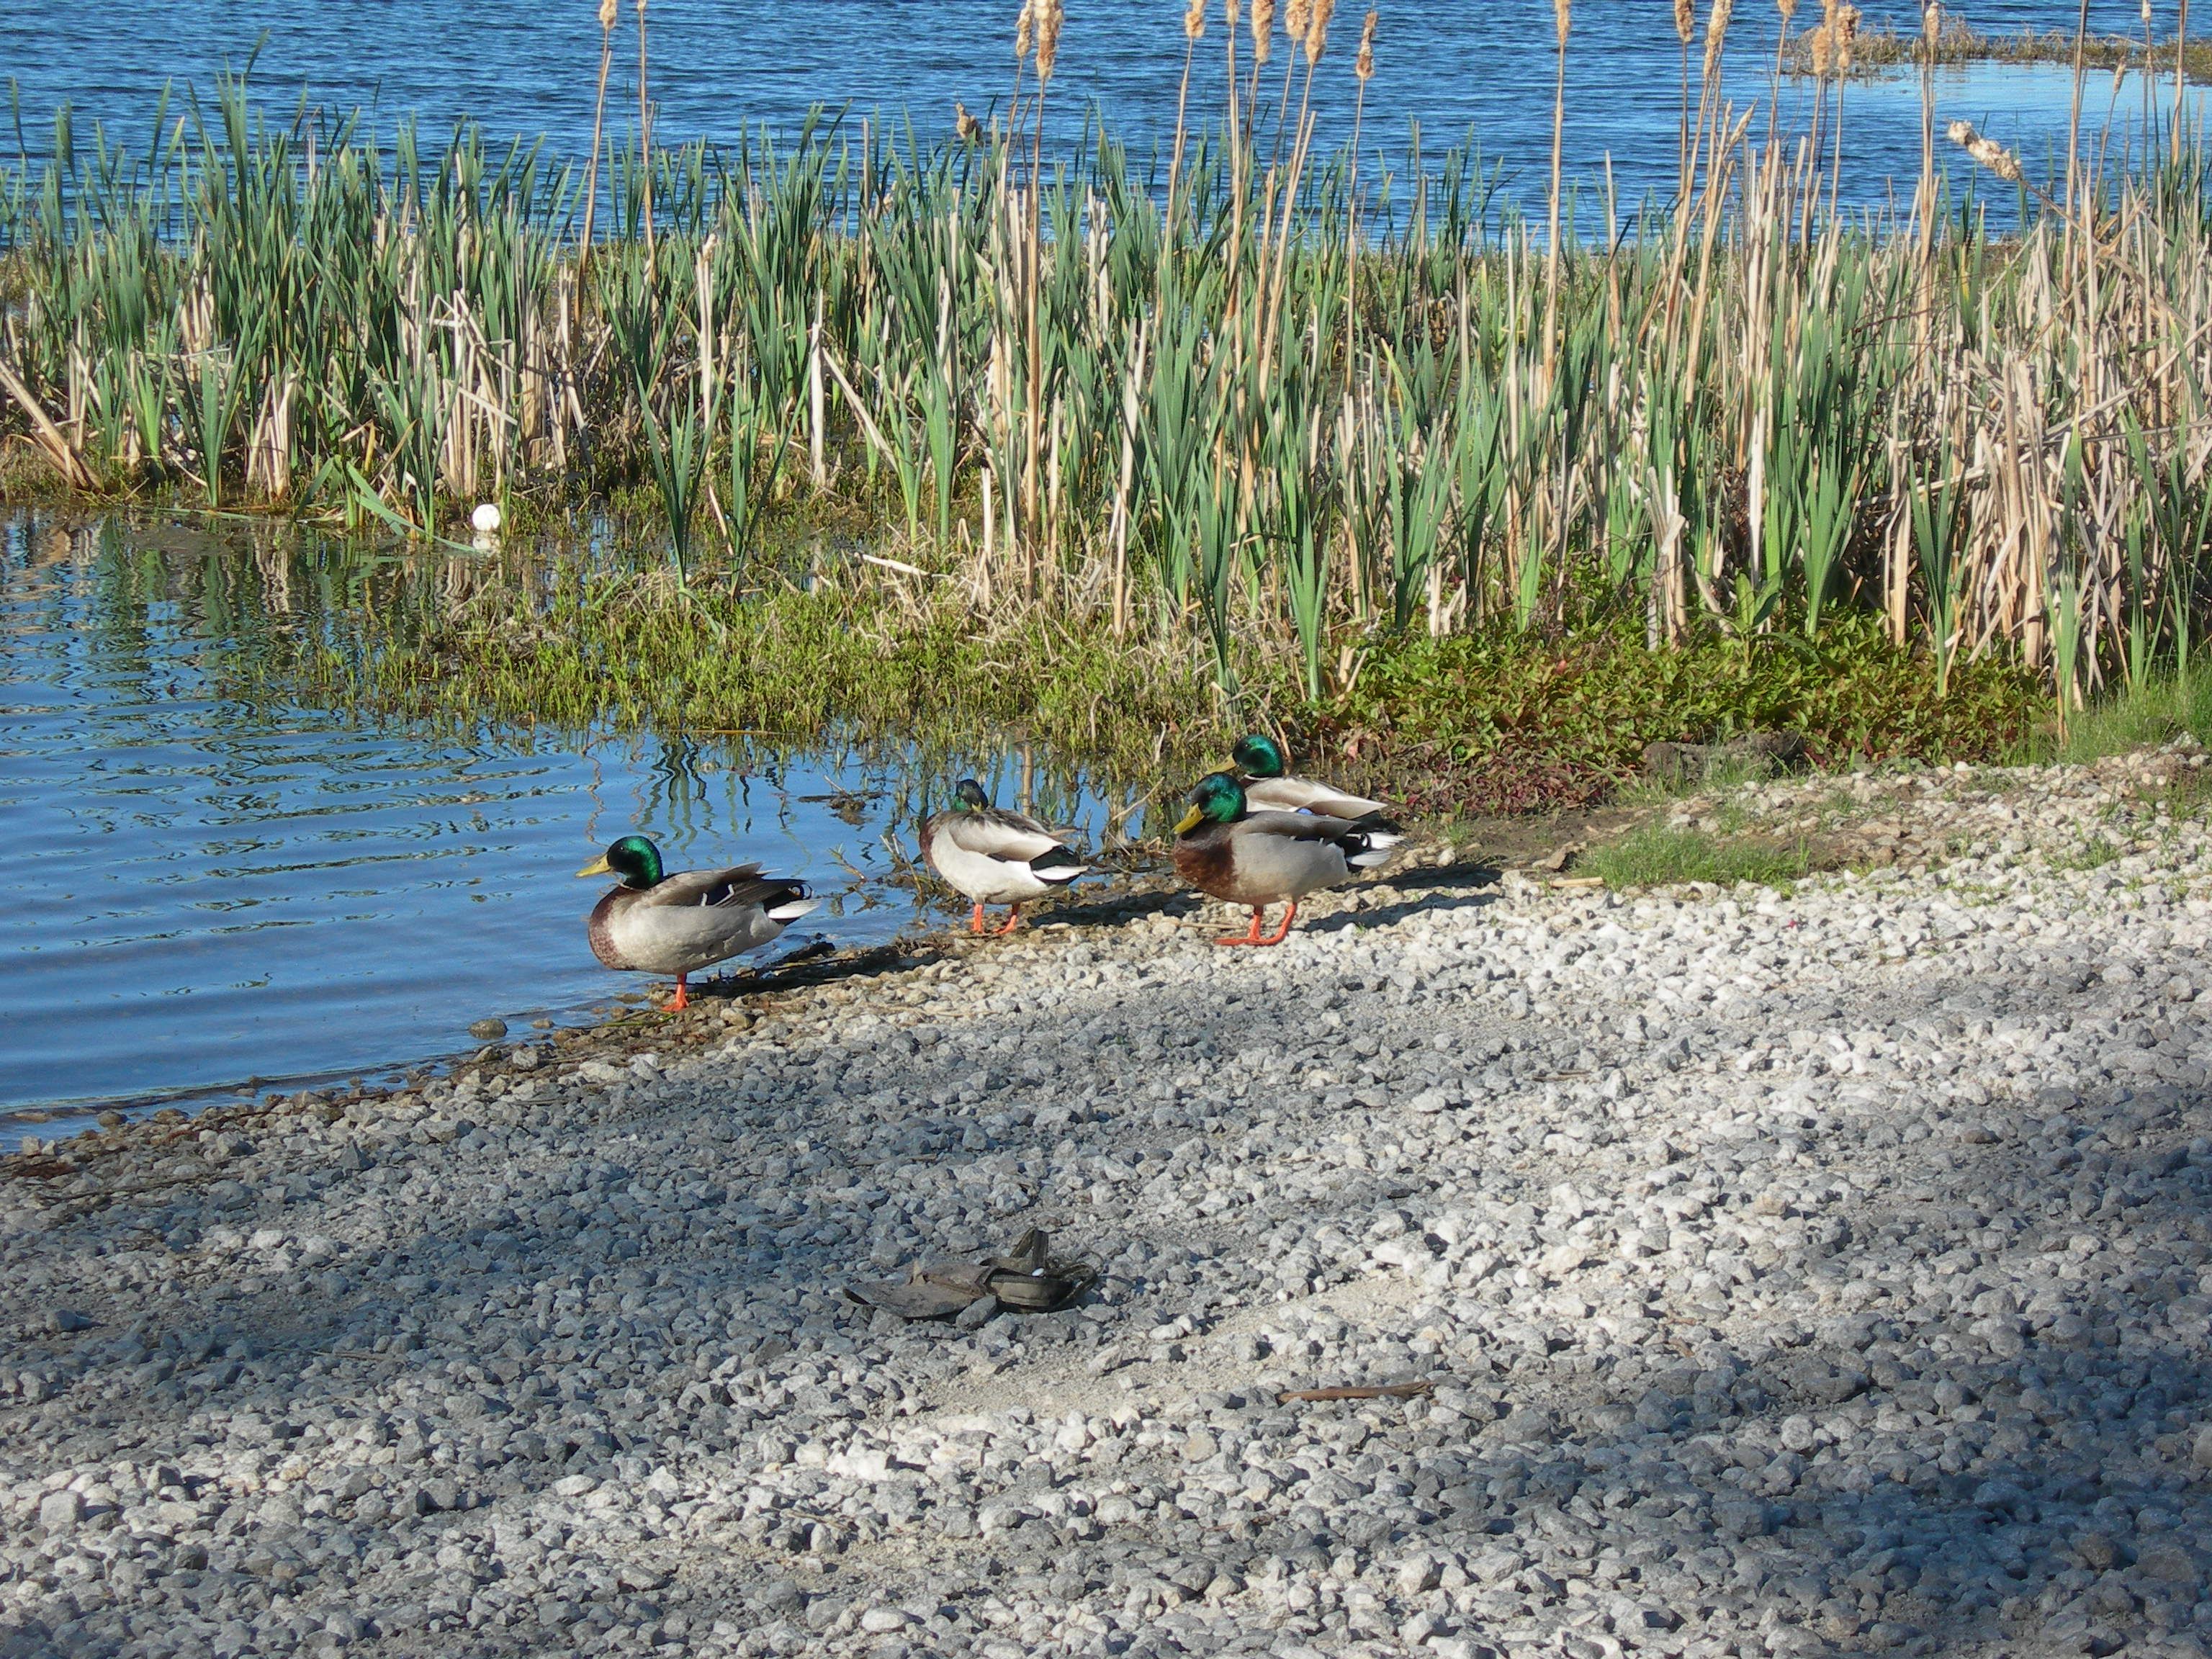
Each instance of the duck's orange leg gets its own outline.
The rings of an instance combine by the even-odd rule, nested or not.
[[[974,934],[981,934],[984,931],[984,905],[979,901],[974,904],[970,925],[970,932]]]
[[[1213,941],[1217,945],[1228,946],[1257,945],[1268,942],[1262,939],[1261,932],[1265,913],[1264,907],[1254,907],[1250,928],[1246,935],[1219,937]]]
[[[672,1012],[684,1011],[690,1006],[685,974],[680,972],[677,975],[673,998],[664,1011]]]
[[[1254,943],[1263,945],[1278,945],[1286,938],[1297,913],[1297,903],[1292,900],[1289,904],[1279,928],[1269,938],[1255,939]]]
[[[1003,925],[993,931],[994,936],[1003,935],[1012,932],[1019,925],[1020,920],[1018,902],[1010,907],[1008,918]]]

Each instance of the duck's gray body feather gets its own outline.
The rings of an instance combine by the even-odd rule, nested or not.
[[[1387,804],[1342,792],[1311,781],[1293,776],[1246,779],[1242,783],[1250,811],[1305,812],[1349,820],[1383,812]]]
[[[1255,908],[1296,899],[1346,880],[1353,869],[1379,863],[1400,837],[1340,818],[1300,811],[1253,811],[1231,823],[1205,825],[1176,840],[1174,863],[1184,879],[1217,898]]]
[[[718,870],[678,872],[646,890],[617,887],[601,898],[589,918],[589,940],[597,958],[608,968],[658,974],[686,974],[765,945],[781,935],[789,922],[817,908],[800,882],[761,878],[757,863]]]
[[[1059,836],[1038,822],[1021,813],[994,808],[951,808],[932,816],[921,826],[921,842],[925,859],[941,878],[964,896],[981,903],[1009,904],[1038,897],[1075,879],[1086,872]]]

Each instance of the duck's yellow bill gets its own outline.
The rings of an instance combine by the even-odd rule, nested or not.
[[[1188,833],[1203,821],[1204,814],[1198,806],[1191,805],[1176,825],[1173,832],[1179,836]]]
[[[590,864],[575,872],[578,878],[590,877],[611,872],[611,868],[605,856],[602,854]]]

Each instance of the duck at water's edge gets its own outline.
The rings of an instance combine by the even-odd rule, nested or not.
[[[613,842],[602,856],[576,873],[581,878],[612,872],[621,883],[601,898],[588,917],[588,938],[596,958],[608,969],[674,975],[676,984],[669,1012],[688,1007],[687,975],[774,941],[790,922],[817,907],[802,881],[762,877],[758,864],[664,874],[659,851],[652,841],[635,834]]]
[[[1224,771],[1205,777],[1190,793],[1188,810],[1176,826],[1172,860],[1182,879],[1212,896],[1253,909],[1250,933],[1215,940],[1224,945],[1268,945],[1283,942],[1297,914],[1297,900],[1309,892],[1342,883],[1353,871],[1382,864],[1401,836],[1373,825],[1308,811],[1249,811],[1247,793],[1234,776]],[[1266,907],[1277,902],[1289,904],[1280,927],[1273,936],[1261,936]]]
[[[958,781],[951,806],[927,818],[920,828],[920,842],[924,859],[945,881],[973,902],[970,933],[982,933],[986,903],[1004,903],[1010,907],[1007,921],[994,933],[1003,935],[1018,925],[1020,903],[1065,886],[1088,871],[1057,834],[1024,814],[993,806],[978,782],[971,778]]]

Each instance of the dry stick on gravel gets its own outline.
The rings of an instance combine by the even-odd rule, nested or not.
[[[1279,1392],[1277,1398],[1279,1403],[1415,1398],[1433,1392],[1434,1382],[1425,1380],[1394,1385],[1354,1385]]]

